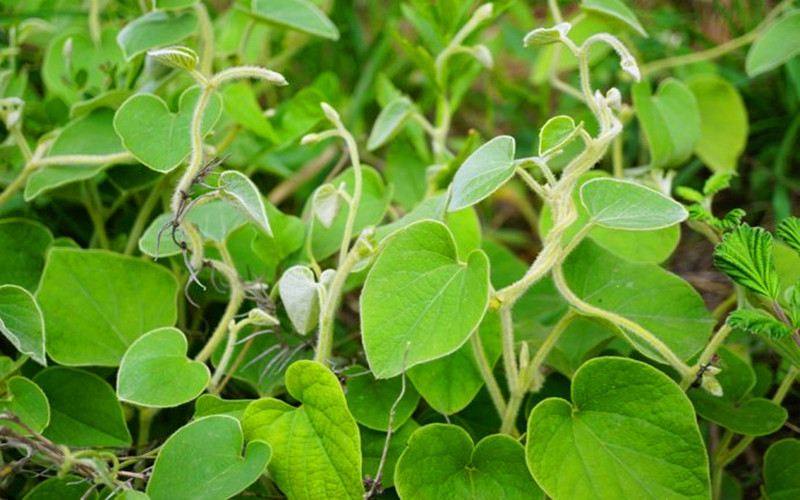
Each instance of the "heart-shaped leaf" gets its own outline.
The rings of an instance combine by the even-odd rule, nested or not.
[[[632,231],[613,229],[597,226],[589,230],[588,237],[609,251],[631,262],[661,263],[671,256],[680,241],[680,227],[676,225],[652,231]],[[609,176],[604,172],[595,170],[581,176],[573,195],[578,213],[578,219],[570,226],[565,235],[565,241],[569,241],[580,229],[590,222],[590,216],[581,202],[579,196],[581,187],[586,183],[600,176]],[[549,207],[544,207],[539,222],[540,233],[545,236],[552,228],[552,219]]]
[[[684,280],[654,264],[636,264],[615,256],[589,239],[579,245],[565,261],[564,271],[567,284],[576,295],[593,306],[618,314],[646,328],[668,346],[681,359],[688,360],[705,345],[715,321],[711,318],[700,295]],[[663,361],[658,354],[631,334],[621,330],[631,344],[646,355],[656,360]]]
[[[204,394],[195,400],[195,408],[193,416],[194,419],[199,419],[203,417],[214,415],[226,415],[231,416],[240,421],[243,418],[245,409],[253,400],[247,399],[224,400],[218,396],[210,394]]]
[[[227,202],[255,224],[259,228],[267,234],[272,235],[268,217],[267,216],[265,205],[260,192],[253,182],[244,174],[233,170],[229,170],[222,173],[219,178],[219,192],[223,200]]]
[[[258,18],[281,27],[287,28],[333,40],[338,40],[339,32],[336,27],[320,8],[309,0],[284,0],[277,2],[270,0],[253,0],[251,7],[253,14]]]
[[[411,100],[404,96],[400,96],[387,104],[378,115],[367,142],[367,146],[368,150],[373,151],[379,148],[392,138],[403,126],[413,113],[414,105]]]
[[[0,283],[17,285],[26,289],[31,292],[36,292],[45,262],[46,251],[53,244],[53,236],[45,226],[35,221],[24,219],[5,219],[0,221]]]
[[[451,415],[464,409],[476,396],[483,385],[484,381],[477,364],[471,343],[466,343],[456,351],[444,357],[415,366],[409,369],[407,374],[419,393],[431,407],[439,413]],[[475,334],[479,335],[485,355],[492,368],[501,354],[500,340],[501,336],[499,316],[495,313],[487,313]]]
[[[188,11],[180,13],[172,13],[161,10],[154,10],[131,22],[120,31],[117,37],[117,41],[125,56],[126,60],[130,61],[135,56],[150,49],[176,44],[194,33],[198,27],[198,19],[194,12]]]
[[[162,266],[138,259],[102,251],[65,248],[52,248],[45,267],[40,288],[36,297],[45,319],[47,352],[58,363],[68,365],[90,365],[117,366],[128,347],[143,334],[156,328],[173,325],[177,317],[177,303],[178,287],[174,276]]]
[[[794,439],[784,439],[771,445],[764,455],[764,492],[769,500],[792,500],[797,498],[800,493],[800,440]]]
[[[582,0],[581,7],[585,11],[607,17],[622,23],[644,37],[649,36],[635,15],[621,0]]]
[[[437,221],[423,220],[399,230],[390,237],[369,273],[361,297],[362,334],[366,356],[374,375],[379,378],[390,378],[415,365],[447,355],[463,345],[480,322],[488,305],[489,295],[488,259],[482,251],[477,250],[470,253],[466,264],[458,261],[454,238],[445,225]]]
[[[131,437],[124,418],[122,408],[111,386],[97,375],[81,370],[64,367],[50,367],[40,372],[34,377],[34,381],[44,392],[50,405],[51,415],[50,423],[43,435],[58,444],[80,447],[126,447],[131,445]]]
[[[644,130],[650,150],[650,166],[654,168],[678,166],[690,157],[700,136],[700,114],[697,102],[691,90],[683,83],[674,79],[668,79],[661,83],[656,94],[652,96],[650,83],[646,80],[634,85],[632,92],[636,114]]]
[[[681,204],[655,190],[630,181],[610,178],[597,178],[583,184],[580,190],[581,201],[590,216],[593,223],[606,228],[639,231],[662,229],[680,223],[688,217],[688,212]]]
[[[137,94],[126,100],[117,111],[113,121],[114,127],[125,148],[146,166],[159,172],[166,173],[177,167],[191,151],[191,136],[190,132],[193,113],[201,92],[200,87],[192,87],[181,94],[176,115],[171,113],[166,103],[159,97],[152,94]],[[202,135],[209,133],[221,115],[222,103],[218,95],[214,93],[210,96],[202,121]]]
[[[181,428],[166,440],[158,453],[146,491],[151,500],[170,500],[182,498],[197,500],[220,500],[234,497],[257,480],[264,471],[272,456],[271,448],[266,442],[249,439],[242,457],[243,436],[241,424],[235,418],[225,415],[215,415],[198,419]]]
[[[717,351],[718,360],[717,364],[722,371],[715,377],[724,390],[721,396],[715,396],[702,389],[691,389],[687,392],[699,415],[738,434],[753,436],[769,435],[781,428],[788,417],[786,409],[770,400],[763,398],[745,398],[756,383],[755,372],[748,362],[743,359],[726,346],[721,346]]]
[[[559,149],[563,148],[566,144],[576,137],[580,129],[575,124],[572,118],[567,116],[561,115],[549,119],[541,129],[539,135],[539,145],[538,147],[540,156],[549,156],[553,154]]]
[[[396,430],[410,419],[419,402],[419,394],[410,384],[406,384],[405,392],[395,407],[395,403],[400,396],[402,389],[402,381],[400,377],[384,380],[375,379],[364,367],[356,366],[348,369],[348,376],[345,394],[349,410],[358,423],[368,428],[379,431],[386,432],[389,427],[389,415],[394,407],[395,412],[392,422],[392,428]]]
[[[319,298],[320,290],[312,270],[304,266],[293,266],[285,271],[278,284],[279,294],[292,324],[297,332],[303,335],[307,334],[316,327],[319,317],[320,302]]]
[[[0,289],[0,332],[21,353],[29,356],[41,365],[46,365],[45,350],[45,327],[41,310],[33,295],[25,289],[16,285],[2,285]]]
[[[280,400],[268,398],[255,401],[246,409],[243,424],[245,435],[248,439],[262,439],[272,446],[273,458],[269,465],[270,475],[287,498],[312,498],[321,497],[361,500],[364,494],[361,473],[360,437],[357,424],[349,412],[345,398],[336,376],[325,367],[313,361],[298,361],[289,367],[286,373],[286,387],[290,395],[301,402],[301,407],[295,408]]]
[[[701,74],[689,79],[688,86],[696,98],[701,119],[700,138],[695,147],[694,151],[713,172],[736,172],[738,159],[746,147],[748,132],[748,115],[742,97],[736,88],[727,80],[715,74]]]
[[[749,50],[747,56],[745,64],[746,72],[751,78],[771,70],[787,62],[800,52],[800,11],[793,11],[772,24],[760,34]]]
[[[519,442],[507,435],[492,435],[483,439],[476,445],[464,429],[455,425],[443,424],[431,424],[417,430],[411,435],[406,449],[401,456],[396,466],[394,480],[398,494],[401,498],[430,499],[452,498],[477,500],[490,498],[521,499],[541,498],[541,493],[528,472],[525,463],[525,451]]]
[[[19,376],[14,376],[6,381],[6,395],[0,399],[0,413],[8,411],[14,413],[23,422],[35,432],[40,433],[46,428],[50,421],[50,409],[48,401],[42,389],[27,378]],[[0,420],[0,426],[7,426],[24,435],[30,434],[25,429],[10,421]]]
[[[91,113],[80,117],[72,121],[61,131],[48,152],[47,157],[70,155],[113,155],[124,153],[125,149],[113,128],[114,111],[107,108],[101,108]],[[67,165],[50,165],[38,169],[29,177],[25,192],[25,199],[28,201],[42,194],[58,187],[83,180],[90,179],[109,166],[98,164],[69,164]]]
[[[552,498],[685,498],[708,499],[710,494],[708,460],[691,403],[677,384],[664,374],[647,364],[629,359],[608,357],[589,360],[576,373],[572,383],[572,403],[560,398],[548,398],[538,404],[531,413],[528,421],[526,453],[528,466],[537,482]]]
[[[182,332],[172,327],[165,327],[148,332],[132,343],[121,360],[117,378],[117,393],[120,400],[143,406],[160,408],[177,406],[194,399],[203,392],[210,378],[209,370],[205,364],[187,359],[186,355],[188,344]]]
[[[450,212],[456,211],[473,205],[486,198],[508,181],[513,176],[515,169],[514,157],[515,151],[515,142],[512,136],[500,136],[491,140],[472,153],[459,168],[454,177],[451,187],[452,194],[448,208]]]

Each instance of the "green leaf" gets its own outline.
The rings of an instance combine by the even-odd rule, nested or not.
[[[400,497],[427,500],[447,498],[470,499],[474,500],[495,498],[512,499],[529,499],[538,497],[539,490],[526,469],[525,462],[525,452],[521,444],[508,435],[490,435],[474,445],[472,439],[464,429],[455,425],[443,424],[431,424],[417,430],[411,435],[406,449],[397,462],[394,478],[395,486]]]
[[[43,435],[57,444],[80,447],[126,447],[131,445],[131,437],[124,419],[122,408],[111,386],[97,375],[77,369],[64,367],[50,367],[40,372],[34,377],[34,381],[44,392],[50,404],[51,416],[50,423]]]
[[[227,85],[222,92],[225,114],[248,130],[276,144],[279,139],[270,121],[264,116],[264,112],[258,102],[252,86],[249,82],[241,81]]]
[[[645,38],[649,36],[635,15],[622,0],[582,0],[581,6],[582,10],[597,14],[613,19],[622,23]]]
[[[373,151],[379,148],[391,139],[395,135],[399,132],[408,119],[411,117],[414,110],[414,105],[411,100],[404,96],[401,96],[391,101],[382,109],[375,122],[367,142],[367,150]]]
[[[210,373],[205,364],[187,359],[187,340],[181,331],[172,327],[165,327],[148,332],[132,343],[121,360],[117,378],[117,393],[120,400],[142,406],[162,408],[176,406],[193,400],[205,390],[210,378]]]
[[[597,178],[584,183],[580,190],[580,198],[593,223],[606,228],[639,231],[660,229],[679,224],[689,216],[683,205],[652,189],[630,181],[608,178]]]
[[[392,433],[391,438],[382,471],[381,484],[383,489],[394,487],[394,473],[398,459],[404,450],[410,437],[420,426],[413,420],[409,420],[401,427]],[[386,441],[386,433],[360,427],[362,458],[362,476],[375,479],[381,462]]]
[[[350,412],[358,423],[370,429],[385,432],[389,430],[389,415],[400,395],[403,383],[400,377],[382,380],[376,379],[362,367],[358,366],[349,369],[345,395]],[[396,407],[391,427],[396,430],[410,419],[418,404],[420,398],[418,393],[410,383],[406,383],[403,395]]]
[[[444,224],[424,219],[397,231],[387,242],[369,273],[361,297],[361,316],[362,334],[366,356],[374,375],[379,378],[390,378],[415,365],[445,356],[463,345],[480,322],[488,305],[489,295],[488,259],[482,251],[477,250],[470,253],[466,264],[458,260],[453,236]]]
[[[456,351],[444,357],[409,368],[407,375],[427,403],[440,414],[451,415],[462,410],[473,401],[484,384],[484,380],[479,370],[471,343],[465,343]],[[494,366],[501,353],[500,337],[501,339],[499,315],[487,312],[481,323],[477,333],[480,337],[484,352],[490,365]]]
[[[684,83],[674,79],[667,79],[660,84],[657,93],[652,96],[650,84],[647,80],[634,84],[632,88],[633,99],[635,110],[646,136],[650,151],[650,167],[659,168],[678,166],[690,157],[700,136],[701,130],[700,111],[693,93]]]
[[[31,292],[36,292],[45,261],[46,252],[53,242],[53,236],[45,226],[35,221],[24,219],[5,219],[0,221],[0,283],[17,285],[26,289]]]
[[[339,40],[339,31],[323,11],[309,0],[284,0],[280,2],[275,2],[271,0],[253,0],[251,6],[253,15],[257,18],[282,27],[333,40]]]
[[[147,56],[166,66],[177,69],[186,70],[190,71],[195,69],[199,62],[199,57],[195,51],[187,47],[181,46],[172,46],[154,50],[148,51]]]
[[[778,320],[768,313],[760,310],[736,310],[729,315],[726,321],[731,327],[740,329],[752,334],[765,335],[774,340],[779,340],[793,334],[793,329],[784,323]]]
[[[632,262],[655,263],[660,263],[668,259],[678,245],[680,238],[680,227],[675,225],[667,228],[650,231],[632,231],[608,228],[597,226],[589,231],[588,237],[609,251]],[[600,176],[608,177],[606,173],[594,170],[580,177],[573,196],[578,212],[578,218],[565,233],[565,242],[570,240],[576,233],[590,221],[590,216],[581,202],[579,194],[583,185],[591,180]],[[539,220],[539,230],[541,235],[546,235],[552,227],[552,220],[550,208],[545,205]]]
[[[199,419],[203,417],[214,415],[227,415],[235,418],[240,421],[243,418],[246,407],[254,400],[246,399],[224,400],[218,396],[210,394],[204,394],[195,400],[195,408],[193,416],[194,419]]]
[[[127,24],[119,33],[117,37],[117,42],[122,50],[126,60],[130,61],[136,55],[151,49],[175,44],[195,33],[198,28],[199,22],[194,12],[171,13],[160,10],[154,10]]]
[[[681,359],[688,360],[705,345],[714,323],[698,293],[682,279],[656,265],[631,263],[609,253],[590,240],[582,242],[570,255],[564,263],[565,280],[572,291],[580,298],[591,305],[620,315],[643,326],[661,340]],[[644,354],[658,361],[662,361],[660,355],[627,331],[620,330],[630,343]]]
[[[771,70],[787,62],[800,52],[800,11],[795,10],[778,20],[770,24],[768,28],[761,33],[748,51],[745,66],[746,72],[751,78]]]
[[[748,114],[739,91],[727,80],[714,74],[702,74],[694,77],[688,81],[688,86],[696,98],[700,115],[700,138],[693,150],[713,172],[735,172],[739,158],[746,146],[748,133]]]
[[[796,217],[789,217],[780,222],[776,229],[776,233],[787,245],[800,254],[800,218]]]
[[[165,10],[173,10],[186,8],[192,6],[198,2],[198,0],[157,0],[157,5],[158,9]]]
[[[205,239],[221,244],[227,240],[230,234],[248,222],[235,208],[221,200],[213,200],[192,208],[185,218],[196,225]],[[139,240],[139,247],[142,252],[150,256],[166,257],[182,253],[180,247],[176,245],[171,236],[171,228],[167,226],[174,216],[171,212],[160,215],[152,221]],[[259,235],[266,234],[261,231],[257,231]]]
[[[515,151],[515,142],[512,136],[500,136],[491,140],[472,153],[464,162],[456,173],[451,186],[452,195],[447,211],[456,211],[473,205],[486,198],[508,181],[513,176],[515,169],[514,157]]]
[[[107,155],[124,153],[125,149],[114,131],[113,124],[114,111],[107,108],[102,108],[76,119],[69,123],[60,133],[45,157],[69,155]],[[39,168],[29,177],[25,192],[25,200],[29,201],[46,192],[64,185],[91,178],[109,166],[93,164],[71,164],[67,165],[52,165]]]
[[[178,287],[175,279],[170,272],[158,265],[138,259],[102,251],[65,248],[53,248],[48,257],[37,298],[45,320],[47,353],[58,363],[68,365],[92,365],[117,366],[128,347],[144,333],[160,327],[173,325],[176,320]]]
[[[202,418],[188,424],[177,431],[164,442],[154,464],[152,475],[147,485],[147,493],[152,500],[170,500],[182,498],[197,500],[222,500],[236,496],[257,480],[263,473],[272,456],[271,446],[261,440],[248,440],[242,457],[243,436],[241,424],[235,418],[224,415],[215,415]]]
[[[345,398],[336,376],[325,367],[313,361],[299,361],[290,366],[286,374],[286,387],[289,394],[301,403],[301,407],[295,408],[282,401],[269,398],[256,401],[246,408],[243,425],[247,439],[263,439],[272,446],[274,455],[269,465],[269,474],[287,498],[321,498],[362,499],[364,494],[361,475],[360,437],[357,424],[349,412]]]
[[[715,396],[700,388],[690,389],[687,393],[693,403],[698,414],[704,418],[736,433],[749,436],[762,436],[774,433],[784,425],[788,415],[785,409],[771,400],[759,397],[746,398],[756,383],[756,377],[752,367],[731,349],[722,345],[717,352],[719,361],[715,363],[722,371],[715,377],[723,391],[721,396]]]
[[[771,445],[764,455],[764,492],[769,500],[791,500],[797,498],[800,493],[800,440],[794,439],[784,439]]]
[[[44,392],[33,382],[23,376],[13,376],[5,382],[5,394],[0,400],[0,412],[12,412],[34,431],[40,433],[46,428],[50,421],[50,407]],[[8,427],[24,435],[30,435],[25,429],[10,421],[0,419],[0,423],[4,427]]]
[[[265,205],[260,192],[253,182],[244,174],[233,170],[229,170],[222,173],[219,178],[219,192],[223,200],[235,208],[243,215],[252,221],[256,226],[267,234],[272,236],[272,233],[266,211]]]
[[[373,168],[363,167],[363,188],[361,201],[357,211],[353,228],[353,237],[357,236],[367,226],[376,225],[382,221],[387,210],[391,196],[391,192],[387,190],[379,174]],[[312,249],[314,257],[319,261],[331,256],[339,250],[344,232],[349,209],[346,205],[337,214],[328,229],[318,219],[313,220],[312,241]],[[351,167],[329,182],[336,187],[344,184],[344,190],[352,197],[354,193],[355,182],[353,169]],[[306,210],[310,209],[310,202],[306,206]]]
[[[117,111],[113,121],[116,132],[127,150],[142,163],[155,171],[166,173],[178,166],[191,151],[191,123],[195,106],[201,94],[200,87],[192,87],[183,92],[179,101],[177,114],[171,113],[166,103],[159,96],[144,93],[136,94],[124,102]],[[216,93],[212,93],[206,107],[201,128],[203,137],[210,132],[221,115],[222,107],[222,100]]]
[[[550,44],[557,43],[567,36],[572,27],[570,23],[562,22],[551,28],[537,28],[528,33],[524,38],[523,43],[525,47],[548,45]]]
[[[629,359],[606,357],[589,360],[576,373],[571,387],[572,403],[560,398],[548,398],[538,404],[531,413],[528,421],[526,453],[528,466],[537,482],[552,498],[686,498],[707,499],[710,495],[708,461],[691,403],[675,382],[651,366]]]
[[[42,316],[42,312],[33,295],[25,289],[16,285],[1,285],[0,290],[0,333],[21,353],[29,356],[41,365],[46,365],[45,348],[45,326]]]
[[[773,263],[771,234],[759,227],[752,227],[746,224],[742,224],[730,232],[724,235],[722,241],[717,244],[714,253],[714,263],[716,267],[727,275],[735,282],[751,290],[756,293],[774,300],[778,298],[780,282]]]
[[[95,490],[87,495],[88,490],[94,487],[93,483],[85,478],[69,474],[62,477],[52,477],[43,481],[38,484],[26,494],[23,500],[97,500],[98,496]]]
[[[562,148],[569,142],[576,137],[580,127],[577,128],[572,118],[564,115],[560,115],[549,119],[541,129],[539,133],[539,144],[538,148],[540,156],[544,157],[552,155],[558,150]]]
[[[298,333],[305,335],[313,330],[319,321],[320,294],[325,288],[316,282],[314,272],[306,266],[293,266],[285,271],[278,284],[278,288],[281,300],[293,326]]]

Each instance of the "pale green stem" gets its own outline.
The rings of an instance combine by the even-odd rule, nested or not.
[[[487,389],[500,418],[503,418],[506,408],[506,403],[501,390],[493,374],[492,368],[484,351],[478,330],[473,332],[470,340],[478,367]]]
[[[358,150],[356,143],[353,137],[341,124],[337,124],[341,137],[345,140],[349,152],[354,174],[354,186],[352,199],[348,203],[349,208],[339,254],[339,267],[342,267],[348,253],[353,234],[353,230],[362,195],[363,185],[363,173]]]
[[[239,329],[235,324],[231,324],[225,349],[211,379],[210,385],[212,394],[219,394],[221,388],[219,384],[222,378],[227,372],[228,365],[232,357],[238,338]]]
[[[613,172],[615,178],[622,179],[624,176],[623,148],[622,137],[621,135],[614,139],[612,146],[612,150]]]
[[[559,292],[570,304],[583,313],[604,319],[632,333],[654,350],[678,372],[682,378],[690,376],[693,370],[674,354],[671,349],[652,333],[640,325],[618,314],[598,308],[585,302],[575,295],[568,286],[564,277],[562,266],[559,264],[554,266],[552,275],[556,286]]]
[[[200,35],[202,42],[202,50],[200,58],[200,69],[203,74],[210,74],[212,70],[213,58],[214,36],[212,24],[209,16],[208,11],[203,2],[198,2],[194,4],[194,9],[200,24]]]
[[[518,414],[525,394],[521,392],[512,392],[509,399],[505,414],[503,416],[500,432],[504,434],[508,434],[514,436],[519,435],[515,425]]]
[[[244,291],[235,270],[234,264],[228,251],[222,244],[218,248],[223,259],[222,263],[217,264],[218,268],[226,276],[231,290],[229,301],[223,314],[216,328],[202,350],[195,356],[195,361],[202,362],[206,362],[211,356],[228,331],[239,309],[244,301]]]
[[[534,177],[530,175],[527,171],[520,167],[516,167],[515,172],[528,186],[528,187],[542,199],[546,201],[549,197],[543,186],[538,183]]]
[[[503,306],[498,311],[501,323],[503,363],[509,391],[513,397],[519,390],[519,370],[517,364],[515,349],[514,328],[511,307],[507,306]]]
[[[679,56],[669,57],[646,64],[641,67],[641,71],[643,75],[650,75],[668,69],[676,67],[681,67],[718,58],[741,47],[748,45],[757,39],[760,35],[782,11],[792,6],[794,0],[784,0],[769,12],[762,22],[753,30],[741,36],[704,51],[697,52]]]
[[[90,217],[97,237],[101,247],[108,251],[111,247],[105,227],[105,222],[102,215],[102,205],[96,185],[90,180],[83,185],[87,196],[84,197],[84,205]]]
[[[523,375],[523,379],[525,383],[526,390],[533,391],[538,391],[541,386],[541,378],[540,371],[542,366],[555,345],[563,333],[577,316],[573,311],[568,311],[553,328],[543,343],[537,350],[527,370]]]
[[[555,24],[563,22],[563,18],[560,9],[558,5],[557,0],[548,0],[548,8],[553,18]]]
[[[100,9],[100,0],[90,0],[89,5],[89,12],[88,19],[90,35],[92,40],[96,47],[100,46],[101,40]]]
[[[562,260],[566,258],[582,241],[596,226],[590,221],[585,224],[572,238],[563,250],[562,253]]]
[[[327,299],[322,306],[320,314],[320,319],[319,336],[314,360],[322,364],[326,364],[331,356],[333,341],[335,318],[340,302],[346,280],[353,268],[363,256],[357,243],[356,245],[349,253],[341,265],[336,271],[327,295]]]
[[[680,384],[683,390],[687,390],[694,382],[701,368],[710,361],[718,349],[720,345],[724,342],[728,335],[732,330],[730,326],[724,323],[715,333],[700,356],[697,362],[686,375],[682,380]]]
[[[148,194],[138,213],[130,232],[124,251],[124,255],[132,255],[137,246],[140,237],[146,227],[150,215],[161,197],[163,190],[167,183],[169,176],[165,175]]]
[[[191,154],[189,163],[173,194],[171,208],[173,214],[178,214],[182,204],[189,195],[191,186],[196,176],[202,167],[203,161],[203,144],[202,123],[206,108],[211,96],[214,91],[214,87],[210,85],[206,85],[202,90],[199,98],[194,110],[190,126],[191,144]]]

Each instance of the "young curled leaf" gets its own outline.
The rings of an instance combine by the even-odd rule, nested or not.
[[[550,28],[538,28],[528,33],[524,38],[523,43],[525,47],[548,45],[561,41],[568,33],[572,27],[571,23],[564,22],[558,24],[554,27]]]
[[[775,300],[779,292],[779,279],[773,263],[772,252],[772,235],[761,228],[742,224],[732,231],[726,234],[716,248],[713,256],[716,267],[727,275],[735,282],[762,296]]]
[[[790,247],[799,253],[800,253],[800,218],[794,217],[790,217],[783,220],[778,226],[776,230],[776,234]]]
[[[191,48],[180,46],[175,46],[154,50],[148,51],[147,55],[160,63],[173,68],[187,70],[193,70],[199,62],[199,57]]]
[[[324,184],[315,191],[312,204],[312,210],[314,215],[326,229],[330,228],[339,211],[341,204],[341,197],[340,192],[333,184]]]
[[[727,319],[727,324],[734,328],[737,328],[753,334],[765,335],[774,340],[780,340],[792,334],[793,329],[764,311],[758,310],[738,310],[731,313]]]
[[[241,172],[230,170],[222,173],[219,178],[220,192],[222,199],[230,204],[259,227],[262,231],[268,235],[273,235],[266,212],[266,208],[260,192],[254,183],[245,175]]]

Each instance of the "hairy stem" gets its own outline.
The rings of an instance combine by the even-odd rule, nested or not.
[[[476,329],[471,336],[470,340],[475,358],[480,372],[493,403],[501,419],[506,411],[506,403],[498,383],[494,377],[492,368],[484,351],[478,330]]]

